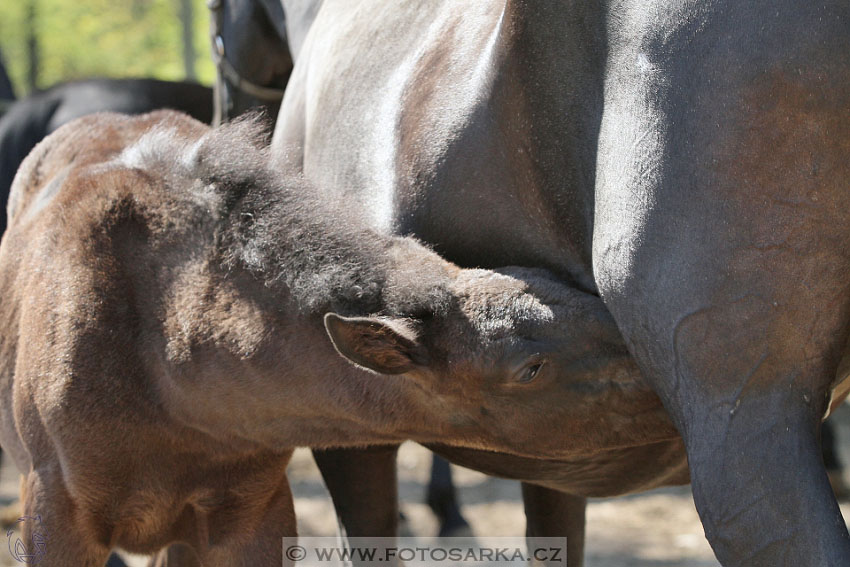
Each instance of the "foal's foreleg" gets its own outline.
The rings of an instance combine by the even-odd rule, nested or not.
[[[38,471],[32,471],[22,479],[23,515],[19,523],[21,534],[17,545],[10,545],[10,549],[19,563],[36,564],[54,567],[104,567],[111,551],[104,545],[96,541],[91,532],[83,523],[83,514],[72,502],[64,486],[60,481]]]
[[[284,477],[277,491],[267,502],[261,514],[247,518],[235,519],[241,524],[250,524],[249,529],[241,530],[239,534],[227,535],[217,542],[218,536],[214,533],[210,533],[210,545],[198,551],[202,567],[278,567],[291,564],[284,563],[283,546],[283,537],[297,537],[297,528],[292,495],[288,481]]]

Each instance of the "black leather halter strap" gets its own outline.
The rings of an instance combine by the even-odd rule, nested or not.
[[[212,57],[220,75],[235,88],[264,101],[279,101],[283,98],[284,90],[258,85],[240,76],[229,60],[227,58],[223,38],[221,34],[221,28],[224,16],[223,0],[207,0],[207,6],[211,13],[211,25],[210,29],[212,45]]]

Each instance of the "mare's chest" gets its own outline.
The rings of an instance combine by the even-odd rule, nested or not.
[[[525,38],[517,37],[503,4],[474,2],[460,11],[450,1],[427,13],[414,7],[362,6],[348,13],[344,3],[324,6],[302,51],[282,107],[274,143],[279,150],[301,146],[305,174],[326,190],[343,196],[370,217],[378,229],[419,236],[449,259],[465,266],[497,267],[511,264],[545,266],[591,290],[595,288],[590,273],[590,237],[592,229],[593,132],[585,136],[587,106],[596,104],[577,89],[564,93],[559,76],[544,85],[536,81],[542,70],[525,64]],[[569,60],[585,56],[576,52],[547,71],[563,74],[574,67]]]

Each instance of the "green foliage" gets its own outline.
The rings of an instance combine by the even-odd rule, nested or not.
[[[58,82],[95,76],[118,77],[153,77],[172,80],[185,79],[182,56],[182,38],[179,0],[1,0],[0,5],[0,49],[19,96],[25,93],[27,85],[28,50],[27,45],[27,7],[33,2],[36,10],[35,27],[40,56],[38,87],[45,88]],[[192,0],[194,4],[194,41],[197,60],[195,66],[200,81],[209,84],[214,79],[214,69],[210,59],[208,34],[209,16],[204,0]]]

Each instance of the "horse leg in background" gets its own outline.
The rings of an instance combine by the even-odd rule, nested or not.
[[[148,567],[201,567],[200,561],[193,549],[187,545],[183,544],[175,544],[162,551],[152,557],[148,564]]]
[[[347,537],[396,537],[398,527],[398,504],[396,458],[399,445],[387,446],[376,446],[359,449],[346,449],[312,450],[313,456],[333,501],[341,529]]]
[[[470,526],[462,515],[457,499],[455,487],[453,483],[451,470],[449,462],[437,454],[432,454],[432,463],[431,474],[425,501],[440,521],[440,525],[438,537],[446,537],[471,535]]]
[[[522,493],[527,522],[526,535],[531,549],[534,545],[534,538],[547,537],[567,537],[567,559],[566,564],[570,567],[582,567],[584,562],[585,515],[586,498],[572,495],[527,483],[522,483]]]
[[[122,558],[113,552],[108,559],[105,567],[127,567],[126,563],[121,559]]]
[[[839,500],[846,500],[850,495],[850,490],[843,478],[843,468],[838,456],[836,444],[836,437],[832,423],[828,420],[822,424],[821,433],[822,454],[829,479],[831,485],[834,493]]]

